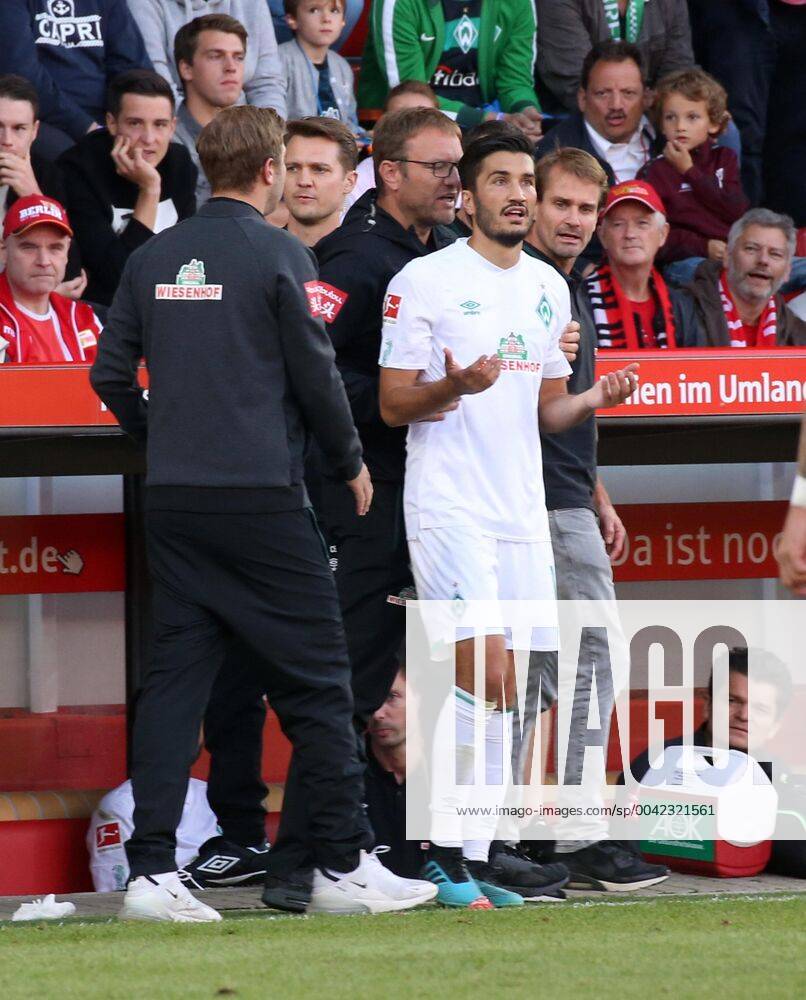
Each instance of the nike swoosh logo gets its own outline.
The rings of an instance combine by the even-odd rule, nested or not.
[[[172,897],[176,900],[178,900],[178,895],[174,893],[169,889],[168,890],[166,886],[166,892]]]
[[[366,889],[367,887],[367,883],[363,883],[355,882],[354,880],[353,884],[358,887],[362,889]]]
[[[430,36],[425,34],[421,34],[420,38],[421,40],[426,42],[433,41],[435,40],[435,36]]]

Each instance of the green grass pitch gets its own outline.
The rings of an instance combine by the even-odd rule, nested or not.
[[[0,925],[0,996],[5,1000],[163,1000],[232,997],[244,1000],[271,998],[482,998],[633,997],[650,998],[792,998],[804,995],[806,980],[806,896],[798,897],[619,900],[534,906],[515,911],[477,912],[435,910],[374,917],[278,917],[250,915],[204,926],[124,924],[111,921]]]

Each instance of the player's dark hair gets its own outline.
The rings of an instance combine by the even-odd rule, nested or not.
[[[127,94],[132,94],[149,97],[165,97],[170,103],[172,111],[175,107],[175,100],[173,92],[167,81],[154,71],[146,69],[133,69],[120,74],[113,79],[109,86],[107,93],[107,110],[114,117],[118,116],[121,109],[123,97]]]
[[[32,105],[34,121],[39,117],[39,101],[36,89],[26,78],[15,74],[2,74],[0,78],[0,98],[18,101],[26,101]]]
[[[486,120],[464,132],[462,139],[463,151],[472,143],[488,136],[499,136],[520,133],[520,130],[506,121],[498,120]]]
[[[641,75],[642,82],[645,83],[645,72],[642,51],[634,44],[621,40],[606,39],[593,46],[584,59],[581,72],[580,84],[581,90],[587,90],[591,73],[595,65],[601,62],[618,63],[633,61],[638,68]]]
[[[466,146],[458,168],[463,189],[473,191],[484,161],[490,156],[499,152],[516,153],[524,153],[532,159],[535,145],[519,130],[509,128],[505,131],[491,129],[480,135]]]
[[[768,651],[754,647],[735,646],[730,648],[728,654],[728,673],[737,673],[746,677],[750,674],[752,681],[770,684],[776,692],[776,716],[780,717],[788,705],[792,691],[792,682],[789,670],[781,659]],[[709,677],[707,689],[709,698],[713,701],[713,670]]]

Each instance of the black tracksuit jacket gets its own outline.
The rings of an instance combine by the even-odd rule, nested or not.
[[[316,244],[315,251],[319,262],[320,280],[328,285],[339,307],[326,320],[356,425],[363,445],[365,460],[374,480],[402,483],[404,473],[406,428],[389,428],[381,419],[379,407],[379,366],[383,304],[389,282],[409,261],[455,242],[455,235],[442,226],[434,228],[428,244],[423,244],[412,229],[408,230],[376,204],[375,189],[365,193],[351,208],[340,227]]]
[[[130,435],[147,439],[147,483],[150,507],[158,500],[162,509],[252,513],[291,510],[308,505],[303,479],[303,459],[309,429],[338,478],[349,480],[359,475],[363,457],[332,348],[321,321],[313,316],[308,293],[318,278],[313,254],[293,236],[266,223],[258,211],[242,201],[214,197],[195,216],[152,238],[129,258],[107,319],[91,375],[92,386]],[[146,359],[150,384],[147,404],[135,380],[139,360]]]

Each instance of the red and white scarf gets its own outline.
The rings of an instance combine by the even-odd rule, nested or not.
[[[635,315],[630,301],[613,275],[609,265],[603,263],[586,282],[594,317],[598,347],[605,349],[621,349],[636,350],[647,346],[635,322]],[[656,305],[653,329],[656,347],[676,349],[674,318],[668,288],[659,271],[653,268],[649,278],[649,288]]]
[[[756,326],[755,343],[748,343],[747,328],[741,319],[727,283],[724,269],[719,278],[719,289],[731,347],[745,348],[750,347],[775,347],[777,342],[777,309],[774,297],[770,298],[765,306]]]

